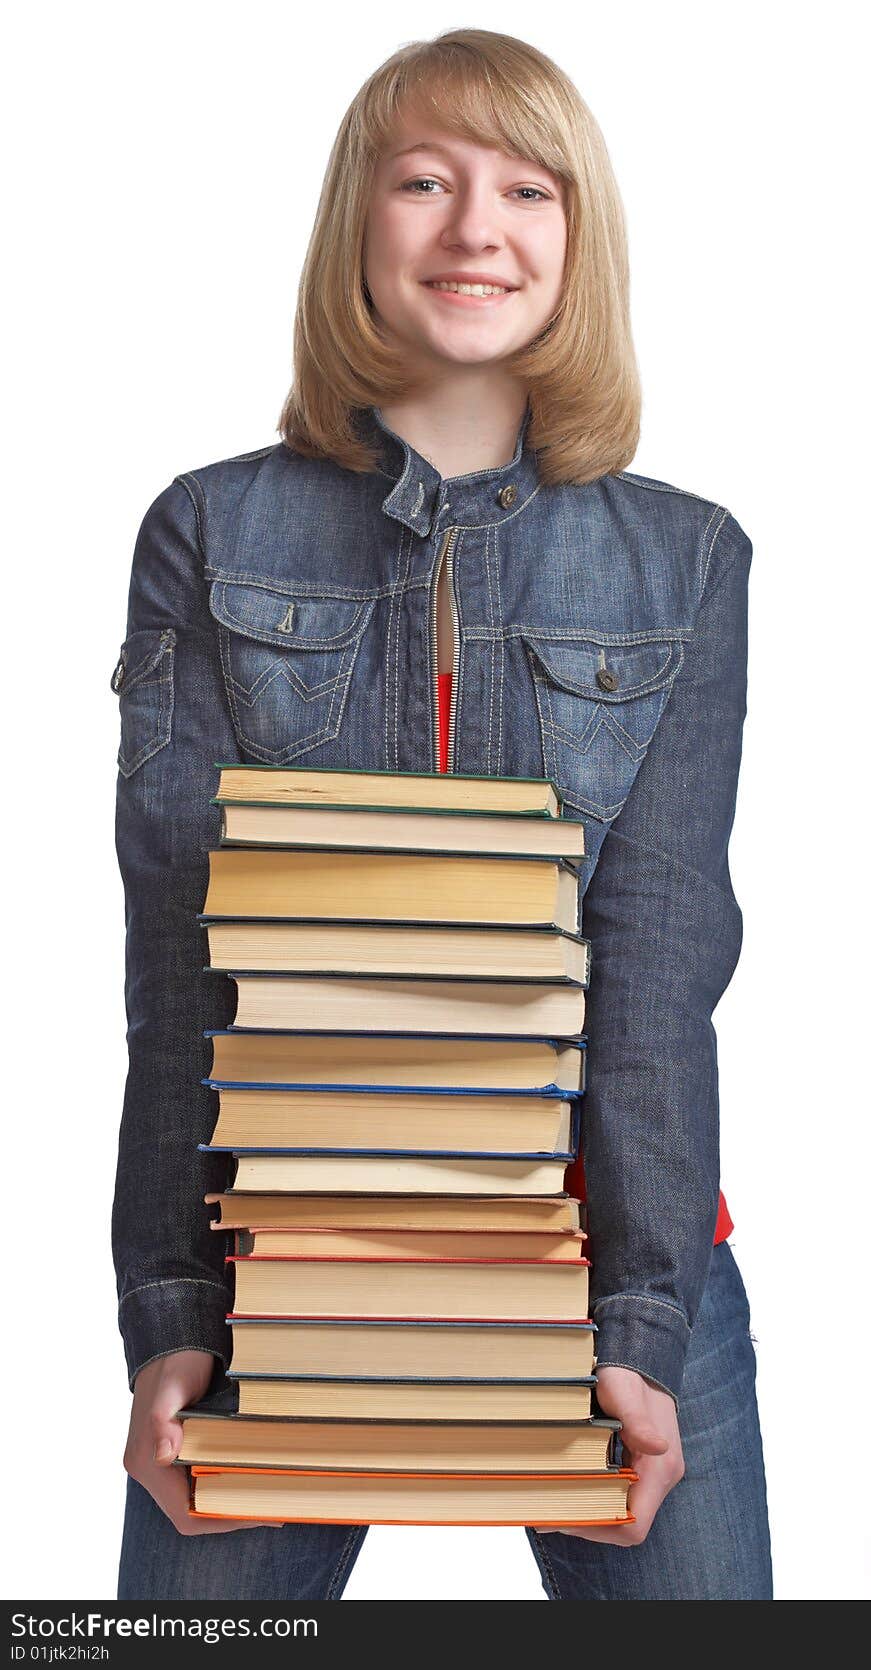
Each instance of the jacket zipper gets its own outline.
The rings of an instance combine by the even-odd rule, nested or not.
[[[448,585],[454,635],[452,663],[453,671],[450,702],[446,770],[449,774],[453,770],[454,756],[454,740],[457,700],[457,664],[459,648],[459,623],[453,584],[453,568],[452,547],[458,528],[446,528],[437,562],[432,591],[431,630],[431,647],[433,683],[435,707],[435,769],[439,768],[439,756],[437,618],[438,581],[443,560],[447,559]]]

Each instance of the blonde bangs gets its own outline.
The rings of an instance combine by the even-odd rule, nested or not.
[[[542,165],[562,180],[568,236],[563,291],[558,311],[539,335],[503,365],[528,388],[532,415],[527,435],[543,483],[586,482],[627,467],[636,451],[640,426],[640,386],[630,329],[628,253],[623,207],[601,130],[571,81],[553,61],[520,39],[485,30],[461,29],[400,48],[364,83],[342,120],[331,151],[300,281],[294,333],[294,380],[279,417],[279,432],[287,445],[304,456],[327,457],[354,471],[374,470],[378,459],[354,428],[355,409],[400,399],[414,387],[398,353],[381,336],[364,285],[363,253],[366,218],[375,169],[400,116],[415,114],[454,135]]]

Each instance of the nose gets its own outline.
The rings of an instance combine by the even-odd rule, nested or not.
[[[446,247],[474,251],[499,249],[502,245],[503,239],[499,229],[497,209],[491,189],[482,184],[458,190],[442,236],[442,242]]]

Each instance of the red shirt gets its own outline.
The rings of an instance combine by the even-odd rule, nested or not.
[[[439,762],[439,769],[444,773],[447,769],[447,753],[452,673],[438,673]],[[578,1158],[567,1167],[565,1177],[565,1186],[568,1193],[585,1202],[586,1196],[582,1154],[579,1149]],[[723,1194],[720,1190],[718,1214],[714,1237],[714,1245],[724,1240],[732,1233],[734,1227]]]

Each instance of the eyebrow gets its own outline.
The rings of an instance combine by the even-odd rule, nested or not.
[[[437,141],[430,142],[417,142],[401,150],[391,153],[389,160],[394,160],[399,157],[418,151],[430,151],[450,155],[448,147]]]

